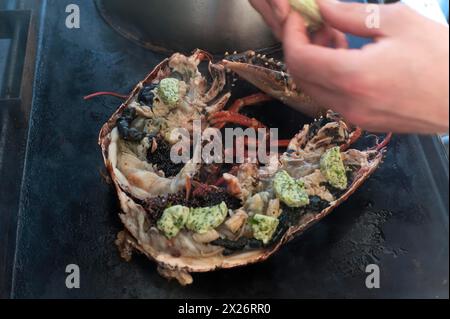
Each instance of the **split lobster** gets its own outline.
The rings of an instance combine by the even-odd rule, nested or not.
[[[381,163],[390,135],[370,149],[362,150],[350,149],[363,132],[347,123],[337,114],[322,108],[295,86],[283,63],[251,51],[228,56],[215,64],[212,57],[205,51],[198,50],[188,57],[178,53],[160,63],[132,92],[101,130],[99,139],[105,164],[115,185],[122,211],[120,217],[126,230],[120,233],[116,242],[124,258],[129,260],[134,249],[157,261],[160,274],[168,278],[175,278],[183,285],[193,283],[190,273],[207,272],[222,268],[231,268],[259,262],[268,258],[283,245],[324,217],[356,191]],[[272,99],[277,99],[317,119],[311,125],[305,125],[294,138],[277,143],[287,151],[272,155],[266,164],[248,160],[238,164],[207,164],[189,160],[185,163],[174,163],[170,160],[171,148],[179,140],[171,135],[173,129],[183,128],[191,135],[193,121],[202,120],[202,130],[209,128],[221,129],[230,124],[258,129],[267,127],[257,119],[247,117],[240,113],[243,108],[262,103],[269,104]],[[231,94],[225,89],[231,81],[226,71],[231,71],[254,85],[260,92],[235,101],[228,107]],[[332,176],[339,168],[344,185],[333,183]],[[198,70],[203,62],[208,63],[209,79]],[[247,138],[241,141],[246,144],[254,142]],[[326,161],[333,158],[334,168]]]

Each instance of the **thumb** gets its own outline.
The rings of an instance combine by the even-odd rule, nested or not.
[[[335,0],[317,0],[323,18],[325,23],[338,30],[358,36],[375,38],[385,35],[381,26],[381,16],[384,10],[384,6],[372,4],[350,3],[346,3]]]

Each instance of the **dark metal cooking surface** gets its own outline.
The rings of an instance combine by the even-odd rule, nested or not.
[[[17,5],[10,0],[0,1],[0,179],[1,183],[0,190],[0,298],[8,297],[11,286],[12,266],[15,248],[15,236],[17,228],[17,218],[26,142],[30,109],[34,68],[35,46],[35,26],[38,20],[31,10],[34,6],[28,6],[25,10],[25,0]]]
[[[212,53],[223,54],[227,51],[231,52],[268,47],[273,45],[277,42],[272,33],[263,20],[247,1],[237,0],[154,0],[150,1],[146,0],[94,0],[101,15],[109,25],[122,35],[140,45],[146,48],[160,52],[188,52],[200,47]]]
[[[112,98],[103,98],[85,103],[81,97],[94,91],[109,90],[125,93],[148,73],[163,57],[132,45],[108,27],[100,17],[91,1],[48,0],[36,81],[19,215],[18,237],[11,295],[16,298],[72,297],[153,298],[265,297],[269,298],[298,297],[346,298],[367,297],[379,298],[400,297],[448,297],[448,159],[437,139],[428,137],[398,136],[394,138],[384,163],[372,178],[348,201],[323,221],[282,249],[267,262],[243,268],[194,276],[194,285],[184,288],[159,276],[153,263],[140,256],[134,257],[130,264],[121,260],[114,244],[116,233],[122,229],[117,214],[119,209],[114,189],[105,183],[100,174],[103,165],[96,139],[99,129],[117,107],[119,102]],[[77,2],[81,7],[81,30],[68,30],[64,24],[65,5]],[[375,263],[381,266],[381,289],[370,290],[365,287],[365,266]],[[78,264],[81,272],[81,289],[68,290],[65,285],[65,267],[70,264]],[[293,121],[285,112],[273,112],[287,122]]]

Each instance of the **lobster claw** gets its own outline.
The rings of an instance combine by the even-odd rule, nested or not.
[[[322,113],[324,109],[310,97],[298,89],[290,76],[282,70],[277,70],[274,68],[266,67],[255,64],[243,62],[238,62],[231,60],[223,60],[222,62],[226,68],[232,71],[245,80],[249,82],[268,95],[311,117],[316,117]]]

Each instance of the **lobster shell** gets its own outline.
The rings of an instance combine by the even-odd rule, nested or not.
[[[357,172],[352,184],[342,196],[332,203],[332,205],[315,215],[302,220],[301,224],[289,228],[280,241],[273,247],[241,252],[228,256],[219,255],[207,257],[175,257],[168,253],[160,252],[151,245],[144,222],[146,214],[146,210],[129,195],[129,190],[123,188],[118,181],[109,153],[109,147],[111,143],[111,133],[115,126],[117,120],[123,111],[138,93],[144,85],[151,83],[162,69],[168,66],[169,59],[165,59],[141,82],[134,88],[127,100],[123,103],[102,128],[99,135],[99,144],[101,148],[105,165],[113,181],[119,200],[122,212],[120,216],[126,230],[118,235],[117,244],[121,250],[123,258],[130,260],[132,250],[136,250],[144,254],[157,263],[160,274],[168,278],[175,278],[183,285],[192,284],[192,278],[190,273],[200,273],[213,271],[219,269],[227,269],[262,262],[271,256],[284,245],[332,212],[337,207],[351,196],[377,168],[382,161],[385,148],[379,149],[376,155],[369,160],[369,164]],[[209,55],[205,52],[209,60]]]

